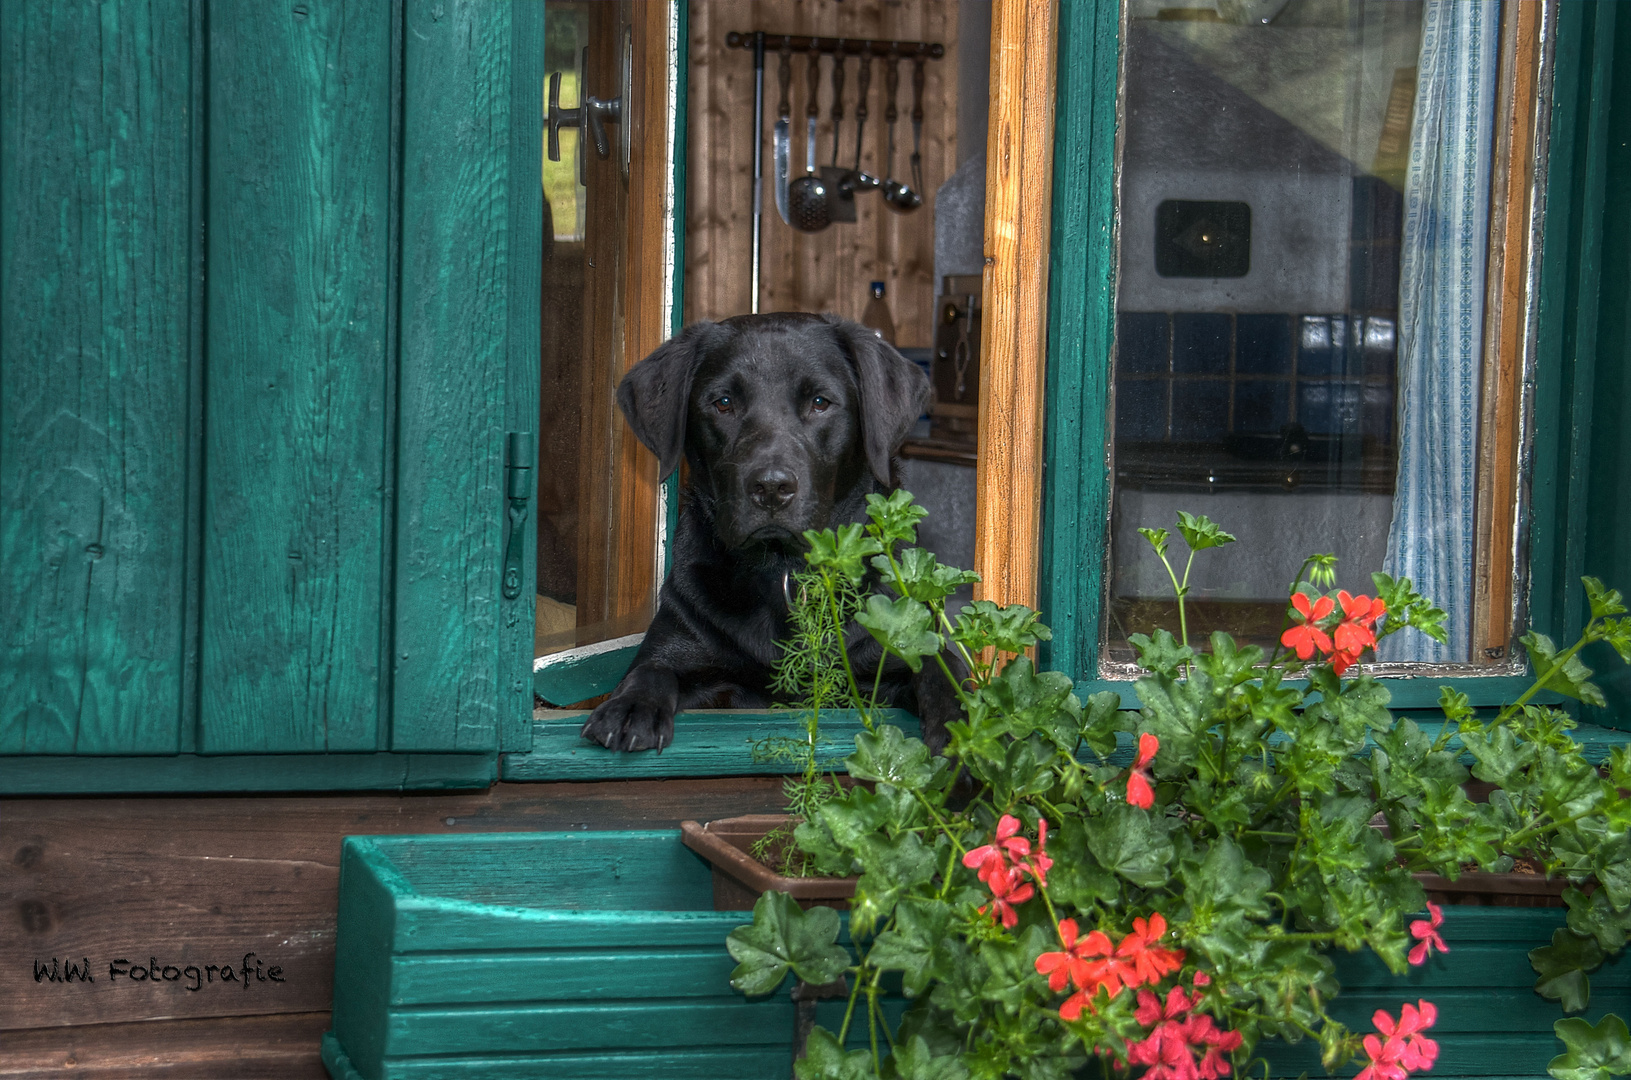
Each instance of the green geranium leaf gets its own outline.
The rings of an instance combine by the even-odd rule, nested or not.
[[[1443,624],[1447,615],[1415,590],[1410,578],[1395,578],[1383,573],[1372,573],[1372,578],[1378,597],[1384,601],[1388,613],[1377,635],[1379,639],[1406,627],[1414,627],[1429,637],[1442,643],[1448,641],[1448,634]]]
[[[1196,665],[1209,674],[1220,687],[1232,687],[1248,681],[1258,676],[1253,667],[1263,659],[1263,650],[1252,644],[1240,650],[1231,636],[1221,631],[1215,631],[1211,636],[1212,651],[1199,659]]]
[[[962,585],[977,583],[980,579],[977,573],[939,564],[934,555],[924,548],[904,548],[898,555],[897,562],[905,596],[917,601],[927,603],[942,601]],[[893,570],[887,555],[881,554],[873,558],[872,565],[894,586]]]
[[[1099,864],[1143,888],[1155,888],[1165,883],[1170,877],[1168,869],[1174,858],[1173,844],[1167,833],[1150,813],[1122,803],[1108,808],[1104,814],[1087,820],[1084,824],[1087,845]]]
[[[1601,707],[1607,704],[1599,687],[1589,681],[1593,672],[1581,662],[1577,653],[1559,664],[1557,647],[1548,636],[1531,630],[1520,639],[1528,651],[1537,679],[1543,679],[1544,687],[1589,704]]]
[[[1587,592],[1593,619],[1625,614],[1627,610],[1621,593],[1617,590],[1607,588],[1601,580],[1594,577],[1586,576],[1581,579]]]
[[[1219,526],[1203,515],[1194,515],[1180,511],[1178,515],[1178,528],[1189,548],[1193,551],[1197,551],[1220,546],[1235,542],[1236,537],[1222,530]]]
[[[918,790],[928,786],[936,771],[928,747],[920,739],[909,736],[893,725],[881,723],[876,731],[856,734],[856,751],[846,759],[846,769],[851,777],[887,783],[910,790]]]
[[[937,1056],[933,1054],[927,1040],[920,1035],[897,1044],[892,1059],[897,1080],[968,1080],[970,1073],[957,1054]]]
[[[811,1031],[806,1045],[805,1056],[794,1063],[794,1073],[798,1080],[876,1080],[870,1053],[865,1050],[845,1051],[834,1034],[817,1025]]]
[[[1114,875],[1099,864],[1089,849],[1086,831],[1086,819],[1069,817],[1049,835],[1048,851],[1055,862],[1048,875],[1049,893],[1055,904],[1086,911],[1096,904],[1116,898],[1120,887]]]
[[[1000,606],[991,601],[979,600],[965,607],[957,616],[955,638],[972,652],[990,647],[1001,653],[1019,654],[1041,641],[1051,639],[1051,630],[1039,621],[1039,613],[1022,605]]]
[[[1615,953],[1625,946],[1631,926],[1631,908],[1615,911],[1606,890],[1598,890],[1588,895],[1571,887],[1562,895],[1569,909],[1568,928],[1583,937],[1593,937],[1606,953]]]
[[[982,698],[999,715],[1006,719],[1009,733],[1019,740],[1039,732],[1067,753],[1073,753],[1082,732],[1082,706],[1072,693],[1072,681],[1060,672],[1036,672],[1028,657],[1019,656],[1005,666],[999,676],[980,692]]]
[[[1439,699],[1439,706],[1448,721],[1454,721],[1458,722],[1474,715],[1474,710],[1470,703],[1470,698],[1465,694],[1446,686],[1441,688],[1441,693]]]
[[[1602,639],[1615,649],[1623,661],[1631,664],[1631,617],[1605,620],[1602,630]]]
[[[893,912],[903,896],[932,879],[938,868],[935,852],[926,847],[917,833],[905,833],[889,839],[876,834],[863,837],[857,846],[856,852],[863,871],[857,882],[855,895],[851,902],[850,930],[853,935],[866,937]]]
[[[914,998],[924,993],[933,979],[944,977],[948,968],[941,947],[949,932],[952,910],[948,904],[935,898],[909,897],[896,906],[894,928],[880,932],[868,954],[868,963],[884,971],[899,971],[903,973],[903,986],[906,996]]]
[[[908,597],[890,599],[878,593],[868,597],[866,609],[856,614],[856,621],[870,632],[887,651],[902,658],[915,673],[921,669],[922,658],[938,653],[942,646],[942,638],[932,630],[933,614],[927,606]]]
[[[837,911],[819,906],[804,912],[787,893],[767,892],[755,903],[753,924],[733,930],[727,940],[727,948],[738,964],[731,975],[731,986],[749,996],[768,994],[778,988],[789,970],[806,982],[819,986],[836,980],[850,965],[849,953],[835,943],[841,926]]]
[[[863,526],[856,524],[846,524],[835,529],[805,531],[804,537],[809,547],[805,555],[808,565],[815,570],[827,569],[844,577],[858,585],[866,577],[866,559],[884,550],[877,540],[865,534]]]
[[[867,494],[867,512],[873,523],[872,534],[886,545],[897,543],[916,544],[915,524],[927,515],[926,509],[914,503],[911,493],[898,489],[886,496],[875,494]]]
[[[1081,734],[1083,740],[1092,751],[1105,758],[1117,748],[1116,732],[1122,728],[1122,719],[1120,713],[1120,694],[1114,691],[1102,691],[1088,697],[1082,723]]]
[[[1566,1047],[1566,1053],[1553,1058],[1548,1066],[1548,1073],[1557,1080],[1610,1080],[1614,1077],[1631,1074],[1631,1032],[1624,1021],[1611,1013],[1594,1026],[1582,1018],[1565,1018],[1554,1022],[1554,1032]]]
[[[1140,528],[1136,530],[1149,542],[1158,556],[1165,554],[1170,533],[1166,530],[1158,528]]]
[[[1131,636],[1127,639],[1138,651],[1138,666],[1157,674],[1175,678],[1183,666],[1195,657],[1193,650],[1187,646],[1180,646],[1171,633],[1164,629],[1158,629],[1153,638],[1139,633]]]
[[[1528,953],[1533,968],[1539,975],[1534,989],[1545,998],[1560,1001],[1565,1012],[1582,1011],[1590,999],[1590,983],[1587,973],[1600,965],[1605,956],[1594,937],[1580,935],[1567,928],[1561,927],[1554,931],[1551,945],[1532,950]]]

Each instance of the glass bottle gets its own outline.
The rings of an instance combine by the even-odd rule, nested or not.
[[[885,342],[893,345],[895,340],[895,327],[889,305],[885,297],[885,283],[881,281],[872,281],[870,287],[871,297],[864,310],[861,321],[866,326],[872,329]]]

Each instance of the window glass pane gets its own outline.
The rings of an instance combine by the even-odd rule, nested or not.
[[[1467,660],[1485,268],[1499,5],[1392,0],[1128,0],[1114,402],[1114,485],[1106,660],[1132,661],[1128,635],[1177,625],[1171,579],[1136,529],[1173,526],[1179,510],[1206,514],[1242,541],[1195,559],[1188,618],[1191,642],[1218,628],[1266,645],[1278,638],[1290,583],[1308,553],[1336,553],[1341,587],[1372,594],[1371,571],[1410,576],[1450,614],[1451,646],[1439,650],[1412,633],[1385,660]]]

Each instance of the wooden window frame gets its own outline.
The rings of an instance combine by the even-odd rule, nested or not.
[[[1039,650],[1041,663],[1072,676],[1086,691],[1117,690],[1127,705],[1137,704],[1130,681],[1099,678],[1110,498],[1109,441],[1110,360],[1114,336],[1122,17],[1120,0],[1092,0],[1055,7],[1036,0],[1000,0],[993,6],[993,108],[988,173],[985,359],[982,369],[976,567],[985,579],[979,597],[1039,607],[1055,636]],[[1550,141],[1558,4],[1510,3],[1503,21],[1495,187],[1492,209],[1483,419],[1493,437],[1482,440],[1476,519],[1481,550],[1492,553],[1477,566],[1474,641],[1486,664],[1414,665],[1386,672],[1396,708],[1431,708],[1445,683],[1468,694],[1475,705],[1500,704],[1528,687],[1527,660],[1510,654],[1509,643],[1533,611],[1554,609],[1551,549],[1559,545],[1527,498],[1526,470],[1554,459],[1556,438],[1522,390],[1537,380],[1544,386],[1563,359],[1546,353],[1541,271],[1549,160],[1568,149]],[[1039,81],[1006,52],[1031,46],[1055,38],[1047,60],[1059,78]],[[1052,159],[1045,173],[1025,138],[1044,111],[1052,121]],[[1004,185],[1043,195],[1019,200]],[[1047,299],[1045,314],[1029,299],[1040,292]],[[1016,86],[1031,112],[1008,94]]]

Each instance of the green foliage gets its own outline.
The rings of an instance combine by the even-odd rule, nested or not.
[[[1631,1033],[1622,1019],[1612,1014],[1605,1017],[1595,1026],[1580,1018],[1561,1019],[1554,1023],[1554,1031],[1567,1049],[1565,1053],[1552,1059],[1548,1066],[1548,1073],[1558,1080],[1609,1080],[1613,1077],[1631,1075]]]
[[[1095,1058],[1104,1075],[1137,1074],[1128,1056],[1152,1036],[1130,989],[1207,986],[1194,1008],[1240,1038],[1231,1067],[1240,1075],[1261,1038],[1314,1039],[1329,1070],[1363,1057],[1362,1036],[1331,1019],[1334,949],[1368,949],[1395,972],[1406,972],[1424,896],[1414,872],[1458,876],[1468,864],[1499,872],[1526,856],[1568,881],[1569,926],[1531,954],[1541,992],[1575,1012],[1589,1001],[1589,972],[1631,938],[1631,757],[1617,752],[1601,772],[1585,758],[1566,713],[1530,703],[1542,686],[1595,701],[1580,649],[1600,640],[1631,656],[1623,598],[1588,578],[1591,622],[1567,649],[1529,634],[1537,685],[1493,717],[1448,688],[1439,699],[1445,721],[1437,735],[1390,713],[1387,686],[1362,671],[1370,639],[1408,628],[1445,641],[1444,615],[1407,580],[1373,575],[1382,609],[1338,604],[1316,621],[1321,634],[1361,644],[1339,666],[1329,647],[1309,662],[1214,634],[1208,643],[1189,642],[1184,605],[1195,555],[1235,541],[1213,521],[1183,513],[1173,529],[1141,529],[1172,580],[1180,628],[1131,638],[1146,674],[1136,682],[1140,710],[1124,713],[1114,692],[1081,699],[1065,676],[1037,669],[1027,652],[1050,636],[1035,610],[985,601],[948,611],[949,597],[972,577],[911,546],[922,513],[904,493],[869,500],[869,524],[811,534],[810,574],[801,576],[785,690],[871,714],[877,671],[852,671],[840,643],[850,617],[870,632],[892,664],[968,667],[952,688],[963,708],[944,757],[887,724],[860,734],[846,765],[855,785],[802,801],[794,843],[813,869],[859,875],[849,923],[853,955],[835,946],[836,924],[767,897],[732,941],[739,986],[766,993],[791,970],[812,983],[846,973],[851,991],[840,1031],[814,1033],[800,1078],[1069,1078]],[[1558,1029],[1570,1051],[1552,1064],[1554,1077],[1609,1076],[1624,1063],[1625,1028],[1566,1021]],[[1067,919],[1078,947],[1117,950],[1118,981],[1093,985],[1090,1008],[1048,983],[1069,943]],[[1334,585],[1335,557],[1307,557],[1288,587],[1312,609]],[[914,1004],[892,1033],[879,1003],[886,975]],[[1474,803],[1463,788],[1470,776],[1499,785],[1486,802]],[[1182,571],[1169,560],[1174,534],[1189,548]],[[856,1030],[867,1033],[869,1050],[844,1050]]]
[[[849,954],[835,943],[841,925],[836,911],[818,906],[804,912],[787,893],[767,892],[755,903],[753,924],[735,929],[728,937],[727,948],[739,965],[732,972],[731,985],[748,996],[760,996],[778,989],[789,970],[805,982],[820,985],[834,981],[849,967]]]

